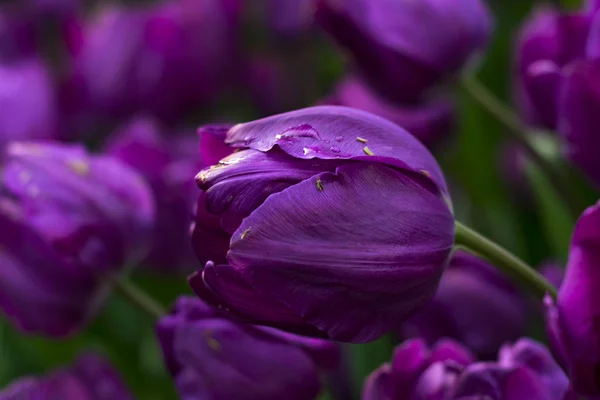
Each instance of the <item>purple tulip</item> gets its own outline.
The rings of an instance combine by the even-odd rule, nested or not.
[[[342,47],[351,54],[356,69],[374,88],[391,99],[403,101],[419,99],[423,92],[460,72],[467,63],[484,50],[490,39],[492,28],[491,16],[481,0],[431,0],[409,1],[385,0],[349,0],[341,2],[336,0],[318,0],[316,20],[335,40]]]
[[[577,222],[572,239],[570,252],[564,280],[560,287],[556,304],[548,295],[545,300],[547,308],[547,320],[548,332],[555,350],[565,364],[574,389],[581,395],[592,396],[600,396],[600,299],[597,288],[600,283],[600,271],[597,267],[600,259],[600,203],[587,209]]]
[[[154,236],[151,250],[147,258],[142,264],[156,271],[169,272],[189,272],[197,261],[193,253],[189,239],[193,208],[196,192],[193,178],[199,169],[207,165],[203,160],[197,159],[201,141],[194,135],[184,135],[174,136],[168,139],[160,130],[159,124],[149,119],[135,119],[117,132],[107,147],[107,153],[131,166],[147,180],[152,188],[156,207],[156,219],[154,227]],[[203,150],[218,154],[216,160],[228,154],[231,150],[220,140],[211,140],[205,136]],[[217,162],[210,155],[203,155],[210,161]]]
[[[8,142],[15,140],[25,140],[51,138],[56,135],[57,111],[53,84],[45,66],[39,59],[29,59],[21,61],[0,64],[0,150],[4,148]]]
[[[516,75],[516,87],[517,97],[523,116],[530,124],[556,130],[560,108],[559,101],[561,88],[564,80],[564,73],[569,70],[571,64],[575,61],[590,57],[597,57],[594,43],[600,36],[594,33],[592,28],[593,14],[586,10],[574,13],[559,12],[550,8],[539,8],[534,11],[529,21],[522,27],[517,44]]]
[[[445,337],[456,339],[475,353],[486,358],[495,355],[497,351],[505,342],[515,340],[524,333],[528,318],[526,298],[525,300],[511,281],[484,260],[463,251],[455,253],[441,280],[439,287],[432,302],[405,324],[401,332],[408,337],[419,337],[431,344]]]
[[[385,99],[380,97],[358,78],[351,77],[342,81],[337,87],[333,95],[323,101],[323,104],[342,105],[366,111],[392,121],[414,135],[428,147],[432,147],[451,134],[454,116],[452,104],[442,100],[436,100],[420,104],[402,105],[390,103]]]
[[[59,336],[75,332],[99,306],[105,286],[103,278],[110,278],[136,262],[145,255],[149,242],[153,219],[153,204],[151,194],[142,179],[120,162],[105,156],[91,156],[80,147],[45,143],[13,142],[7,149],[0,189],[0,246],[4,249],[0,256],[0,309],[24,331]]]
[[[198,295],[213,305],[229,309],[231,314],[249,321],[283,327],[297,332],[327,336],[339,341],[362,342],[373,340],[398,327],[409,316],[431,299],[448,260],[453,243],[454,221],[444,178],[435,160],[421,143],[397,125],[366,112],[338,106],[318,106],[304,109],[234,126],[227,133],[226,142],[238,151],[197,175],[201,190],[196,225],[217,232],[230,241],[226,260],[214,260],[191,278],[191,285]],[[196,251],[202,263],[211,260],[210,256]]]
[[[422,340],[416,339],[404,343],[396,349],[392,363],[383,365],[371,375],[365,384],[362,400],[384,400],[395,399],[418,400],[462,400],[473,399],[508,400],[576,400],[569,388],[569,380],[545,347],[541,344],[529,339],[521,339],[513,345],[506,345],[500,350],[497,362],[475,362],[469,352],[458,343],[450,341],[440,341],[430,352]]]
[[[94,354],[88,354],[81,357],[70,367],[54,371],[44,377],[28,377],[19,379],[0,392],[0,400],[110,400],[133,400],[133,397],[118,374],[106,360]]]
[[[180,394],[184,399],[241,400],[283,399],[298,400],[313,400],[321,389],[317,367],[335,368],[339,357],[339,350],[335,344],[325,340],[308,338],[270,328],[250,325],[227,319],[196,298],[179,297],[172,314],[162,317],[157,324],[157,334],[162,347],[165,362],[174,380]]]
[[[600,71],[600,60],[594,61],[583,61],[572,65],[564,80],[560,98],[559,131],[564,141],[566,156],[585,173],[588,178],[598,186],[600,186],[600,160],[597,155],[596,149],[600,148],[600,138],[595,128],[596,124],[600,122],[598,111],[600,104],[600,82],[598,78]]]
[[[148,6],[115,6],[105,9],[79,32],[72,32],[69,41],[79,44],[72,49],[74,70],[70,85],[78,87],[80,101],[85,101],[90,111],[117,118],[145,112],[170,122],[193,110],[203,102],[211,99],[224,82],[224,74],[232,64],[233,27],[228,3],[224,3],[219,0],[176,0]]]

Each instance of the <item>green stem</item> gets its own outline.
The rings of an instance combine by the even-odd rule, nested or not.
[[[541,275],[530,266],[507,250],[461,223],[457,221],[455,223],[455,243],[460,246],[489,260],[493,265],[501,270],[512,278],[524,284],[537,295],[541,297],[548,293],[556,298],[556,289]]]
[[[139,308],[154,319],[158,319],[166,313],[164,308],[153,298],[134,284],[123,279],[116,279],[114,282],[114,286],[117,292],[131,303]]]
[[[474,76],[467,76],[462,79],[463,88],[482,106],[494,117],[508,128],[507,132],[516,143],[527,153],[529,157],[545,175],[562,198],[565,203],[572,212],[574,216],[578,216],[585,207],[579,205],[579,201],[571,196],[573,192],[569,183],[564,176],[533,144],[529,138],[533,135],[512,110],[505,105]]]

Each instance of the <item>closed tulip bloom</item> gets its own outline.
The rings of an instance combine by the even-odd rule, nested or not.
[[[524,333],[528,318],[528,304],[511,281],[486,261],[463,251],[455,253],[440,282],[439,287],[432,302],[405,324],[401,331],[404,335],[424,338],[429,343],[433,343],[445,337],[450,337],[462,343],[475,353],[482,357],[493,357],[501,346],[506,342],[515,340]],[[483,319],[487,323],[480,323]]]
[[[141,264],[159,272],[176,273],[189,272],[197,261],[193,253],[189,238],[195,199],[197,194],[193,178],[199,169],[206,165],[204,161],[198,158],[200,139],[193,133],[172,134],[168,139],[157,122],[147,118],[140,118],[132,121],[116,132],[107,147],[106,152],[132,167],[147,180],[152,189],[156,206],[156,217],[153,240],[150,252]],[[214,145],[225,149],[226,153],[222,154],[208,142],[210,138],[205,138],[204,150],[211,153],[218,153],[216,160],[228,154],[230,150],[222,141],[212,140]],[[210,155],[206,156],[208,162],[214,161]]]
[[[545,300],[547,308],[547,320],[548,332],[555,350],[565,364],[574,389],[582,396],[600,396],[600,300],[597,289],[600,281],[600,272],[597,267],[600,255],[600,204],[596,204],[585,211],[577,222],[572,238],[569,258],[564,279],[559,291],[556,303],[548,296]]]
[[[119,118],[137,113],[148,113],[170,122],[193,110],[203,102],[210,100],[223,83],[223,74],[231,65],[232,26],[228,5],[218,0],[178,0],[149,6],[113,6],[102,10],[93,21],[85,24],[80,31],[71,30],[70,41],[80,43],[73,48],[73,73],[71,80],[79,85],[81,101],[86,101],[88,109],[106,116]]]
[[[215,217],[220,217],[220,228],[230,236],[229,251],[223,264],[208,262],[203,270],[191,278],[191,285],[198,295],[214,305],[221,306],[240,318],[348,342],[365,342],[375,339],[399,326],[404,320],[431,299],[447,263],[453,243],[454,221],[444,178],[434,158],[418,140],[397,125],[366,112],[338,106],[320,106],[295,111],[235,126],[227,132],[226,143],[238,150],[218,164],[200,172],[197,178],[201,193],[197,225],[215,226]],[[211,260],[197,251],[202,262]]]
[[[569,380],[543,344],[525,338],[511,345],[505,345],[500,351],[496,362],[476,362],[466,349],[456,342],[441,341],[430,351],[420,339],[406,342],[395,351],[392,363],[383,365],[368,378],[363,391],[363,400],[455,400],[478,399],[503,400],[576,400],[569,388]]]
[[[133,400],[133,397],[119,375],[106,360],[96,354],[87,354],[82,356],[71,366],[54,371],[45,376],[21,378],[0,391],[0,400],[53,400],[57,399],[64,400]]]
[[[433,0],[411,1],[383,0],[318,0],[316,17],[318,22],[351,57],[357,71],[377,90],[394,100],[416,100],[425,91],[460,72],[468,62],[484,50],[489,41],[492,29],[491,16],[481,0]]]
[[[0,150],[5,147],[8,142],[15,140],[26,140],[51,138],[56,135],[57,107],[53,84],[48,69],[39,59],[32,58],[26,60],[4,63],[0,64]]]
[[[517,43],[516,66],[516,95],[523,116],[528,123],[544,128],[557,129],[560,108],[559,101],[561,88],[563,84],[565,73],[573,62],[594,56],[594,42],[600,36],[592,32],[593,14],[589,9],[576,12],[560,12],[551,8],[538,8],[522,28]]]
[[[23,330],[55,336],[66,335],[77,330],[97,308],[101,300],[106,278],[111,279],[145,255],[148,248],[153,219],[153,205],[151,193],[141,178],[120,162],[104,156],[90,156],[82,147],[43,143],[30,143],[13,142],[8,148],[1,179],[0,220],[2,224],[0,266],[0,309]]]
[[[332,95],[324,100],[322,104],[340,105],[355,108],[369,112],[389,120],[410,132],[424,144],[430,148],[439,143],[450,135],[454,119],[453,105],[443,100],[435,100],[412,104],[402,104],[392,103],[372,91],[369,86],[356,77],[351,77],[343,80],[337,87]]]
[[[163,352],[165,362],[174,380],[182,399],[242,400],[284,399],[297,400],[313,400],[320,390],[318,367],[335,368],[339,357],[337,345],[326,340],[307,338],[270,328],[255,326],[227,319],[197,298],[180,297],[172,313],[161,318],[157,325],[157,333]]]
[[[600,80],[598,79],[600,71],[600,61],[584,61],[574,64],[564,79],[560,100],[559,133],[563,139],[565,155],[596,185],[600,187],[600,162],[596,151],[600,146],[600,138],[595,128],[600,119],[598,115],[598,108],[600,104]]]

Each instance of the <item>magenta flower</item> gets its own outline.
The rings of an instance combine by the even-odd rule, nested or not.
[[[197,298],[179,297],[172,314],[160,318],[156,329],[167,367],[172,375],[179,392],[183,399],[242,400],[283,399],[298,400],[313,400],[320,391],[319,367],[334,369],[339,359],[337,344],[321,339],[312,339],[269,328],[250,325],[226,319]]]
[[[598,372],[600,368],[600,300],[597,289],[600,279],[600,272],[598,268],[600,243],[600,204],[596,204],[585,211],[578,221],[572,238],[571,247],[564,280],[560,287],[556,304],[548,295],[545,301],[547,308],[547,325],[552,344],[566,366],[574,389],[579,394],[587,396],[600,396],[600,382]]]
[[[419,337],[431,344],[445,337],[453,338],[462,343],[476,354],[485,357],[493,356],[504,343],[515,340],[524,333],[528,319],[528,304],[510,280],[486,261],[463,251],[459,251],[454,254],[449,266],[442,277],[439,287],[432,302],[405,324],[400,333],[413,337]]]
[[[239,150],[198,175],[197,180],[202,191],[197,210],[196,230],[214,245],[200,248],[203,240],[196,240],[197,254],[206,267],[191,278],[191,285],[200,297],[242,319],[350,342],[368,342],[398,327],[408,317],[431,299],[448,260],[453,243],[454,221],[443,176],[435,160],[421,143],[397,125],[368,113],[344,107],[322,106],[304,109],[234,126],[227,132],[226,143]],[[229,247],[226,259],[210,261],[212,257],[202,251],[214,249],[218,231],[219,243]]]
[[[418,99],[427,90],[460,72],[470,60],[485,49],[490,39],[492,28],[491,16],[481,0],[431,0],[409,1],[385,0],[349,0],[341,2],[334,0],[318,0],[316,19],[343,49],[349,52],[356,69],[374,88],[391,99],[403,101]]]
[[[44,377],[28,377],[19,379],[0,392],[0,400],[51,400],[55,399],[66,400],[99,400],[103,399],[120,400],[134,400],[132,396],[121,378],[108,362],[94,354],[87,354],[79,358],[73,365],[66,368],[54,371]]]
[[[120,162],[105,156],[91,156],[82,147],[44,143],[29,143],[13,142],[8,148],[1,178],[0,195],[0,246],[4,249],[0,256],[0,309],[24,331],[60,336],[75,332],[100,305],[106,285],[106,278],[111,279],[125,268],[138,262],[147,252],[153,222],[154,208],[150,191],[142,179]]]

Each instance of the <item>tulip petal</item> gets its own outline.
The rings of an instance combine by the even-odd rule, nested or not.
[[[375,161],[372,157],[377,155],[377,161],[405,169],[422,173],[433,181],[443,192],[447,193],[446,185],[441,171],[432,155],[416,138],[392,122],[363,111],[339,106],[317,106],[278,115],[234,126],[228,133],[226,142],[235,147],[247,147],[264,152],[268,151],[277,146],[286,153],[296,158],[305,159],[345,159]]]
[[[326,332],[334,339],[360,342],[374,339],[394,328],[431,298],[445,266],[453,243],[454,219],[443,199],[424,189],[420,183],[427,178],[419,174],[405,174],[380,164],[354,163],[339,167],[336,173],[325,172],[271,196],[247,218],[233,235],[228,259],[233,268],[258,292],[278,300],[317,328]]]

